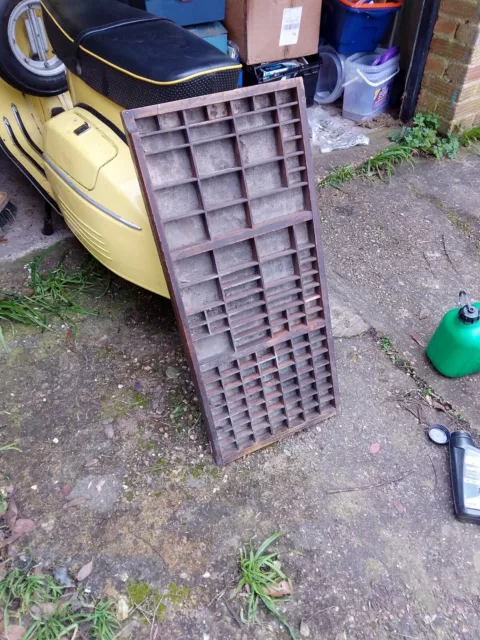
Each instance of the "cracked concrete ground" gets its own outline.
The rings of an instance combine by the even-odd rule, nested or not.
[[[386,334],[431,386],[464,414],[478,438],[479,411],[478,376],[454,381],[435,375],[411,335],[426,342],[444,312],[454,305],[460,287],[479,299],[478,201],[480,157],[465,152],[454,162],[419,161],[414,170],[402,167],[390,183],[356,181],[340,189],[321,190],[319,203],[332,309],[342,408],[340,416],[220,470],[213,466],[169,303],[116,279],[113,295],[87,302],[101,313],[79,321],[74,345],[65,326],[57,325],[49,332],[6,326],[9,355],[1,355],[0,443],[18,438],[22,451],[2,454],[2,471],[10,478],[22,516],[35,519],[37,530],[17,543],[19,552],[27,546],[45,567],[68,566],[73,572],[93,557],[95,566],[88,583],[96,594],[125,594],[131,581],[144,582],[168,594],[176,584],[183,597],[170,599],[160,626],[160,637],[186,640],[287,639],[287,632],[265,615],[261,625],[240,629],[220,595],[235,574],[238,549],[256,535],[259,540],[280,529],[287,533],[278,544],[284,569],[293,579],[295,593],[284,611],[297,631],[303,619],[311,638],[325,640],[413,638],[471,640],[480,637],[480,530],[453,517],[446,449],[429,445],[422,426],[400,403],[416,384],[381,351],[368,327]],[[124,638],[147,639],[150,631],[134,617],[123,633]],[[21,262],[0,273],[1,282],[18,279]],[[335,489],[371,487],[337,494]],[[369,447],[376,442],[381,448],[375,455]]]

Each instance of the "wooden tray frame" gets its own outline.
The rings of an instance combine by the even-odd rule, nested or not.
[[[123,111],[122,117],[159,255],[163,268],[206,425],[215,460],[222,465],[334,415],[338,409],[338,386],[326,289],[324,261],[320,241],[319,219],[303,84],[302,79],[293,79],[170,103]],[[260,237],[276,232],[288,232],[292,240],[292,261],[296,264],[294,275],[302,300],[305,323],[297,330],[288,327],[275,335],[271,327],[263,341],[243,349],[237,345],[233,353],[222,353],[204,361],[199,360],[196,342],[189,323],[193,312],[186,307],[183,297],[185,287],[179,280],[174,263],[202,254],[215,255],[215,251],[243,242],[253,242]],[[238,171],[243,196],[231,205],[244,205],[249,228],[240,229],[172,250],[166,232],[167,221],[163,218],[157,202],[156,191],[188,184],[195,184],[208,235],[208,215],[216,207],[206,207],[203,180],[222,175],[227,171],[209,173],[208,178],[199,171],[192,132],[197,126],[228,122],[232,132],[219,138],[233,138],[238,166],[230,171]],[[282,186],[265,194],[249,196],[246,173],[251,167],[269,164],[270,159],[248,165],[244,162],[240,148],[240,136],[274,128],[279,154],[278,161],[282,176]],[[152,180],[144,146],[145,138],[180,131],[186,142],[173,148],[186,148],[191,166],[192,177],[155,185]],[[281,394],[276,400],[285,402],[289,381],[281,382],[279,355],[289,347],[291,353],[284,356],[290,363],[298,397],[297,420],[287,416],[289,410],[284,406],[285,419],[280,429],[268,424],[271,413],[263,385],[262,367],[276,364]],[[252,217],[252,200],[277,193],[282,194],[293,188],[303,188],[305,210],[286,216],[256,224]],[[228,426],[224,429],[218,425],[217,406],[212,406],[212,387],[219,383],[224,399],[227,376],[221,370],[229,360],[235,360],[239,366],[234,374],[225,371],[243,393],[247,421],[235,431],[232,404],[225,400]],[[309,249],[316,275],[322,312],[310,320],[305,300],[309,297],[300,268],[299,256],[308,251],[298,244],[298,230],[306,228],[312,234],[314,247]],[[309,389],[317,389],[312,398],[319,402],[313,417],[306,409],[308,398],[303,397],[301,382],[302,363],[297,361],[296,354],[301,352],[312,371],[315,381]],[[266,417],[258,434],[253,426],[256,407],[247,392],[256,381],[262,387],[255,399],[262,398]],[[273,124],[240,130],[240,120],[253,112],[260,114],[270,112]],[[161,120],[167,114],[178,114],[180,126],[161,129]],[[142,134],[138,122],[154,118],[159,130]],[[273,308],[264,285],[264,313],[268,325]],[[285,140],[296,139],[299,151],[290,155],[284,151]],[[205,122],[190,122],[191,109],[203,109]],[[228,324],[233,320],[228,311],[223,285],[218,284]],[[250,112],[235,113],[236,105],[244,100],[252,107]],[[321,332],[322,357],[314,355],[317,332]],[[282,133],[287,125],[292,125],[299,134],[286,139]],[[294,100],[283,104],[279,98],[289,91],[293,91]],[[299,159],[298,168],[288,169],[289,158],[296,155]],[[260,259],[257,254],[258,279],[265,285]],[[251,381],[241,372],[253,370],[257,373]],[[207,310],[203,310],[208,334],[211,329]],[[296,117],[284,120],[287,107]],[[290,185],[293,173],[302,178]],[[226,276],[217,270],[218,283]],[[270,101],[270,107],[259,107],[265,100]],[[317,361],[322,374],[318,380]],[[221,208],[231,206],[223,203]]]

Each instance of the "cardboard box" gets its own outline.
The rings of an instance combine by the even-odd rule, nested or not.
[[[227,0],[225,24],[228,31],[228,37],[238,45],[241,58],[245,63],[250,64],[293,58],[316,53],[318,49],[321,7],[321,0]]]

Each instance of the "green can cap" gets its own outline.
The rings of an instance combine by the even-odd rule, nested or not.
[[[463,323],[468,324],[474,324],[480,320],[480,316],[479,309],[473,305],[472,306],[471,299],[465,291],[460,291],[459,296],[459,302],[461,306],[459,313],[459,318]]]

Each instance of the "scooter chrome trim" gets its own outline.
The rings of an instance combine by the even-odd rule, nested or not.
[[[46,176],[45,172],[42,166],[35,160],[31,156],[22,146],[17,139],[8,119],[4,116],[3,121],[6,129],[12,141],[15,146],[22,154],[27,160],[29,160],[42,175]]]
[[[31,175],[7,148],[0,136],[0,149],[8,158],[13,164],[25,177],[52,208],[57,214],[63,217],[63,215],[58,207],[57,203],[53,199],[43,188]]]
[[[18,109],[15,104],[12,103],[11,107],[16,121],[20,129],[25,137],[27,141],[34,150],[41,156],[43,152],[37,144],[33,141],[26,128],[21,117]]]
[[[65,172],[58,167],[43,153],[43,159],[54,172],[73,190],[82,198],[107,215],[128,227],[140,231],[141,227],[125,219],[97,202],[77,187]]]

